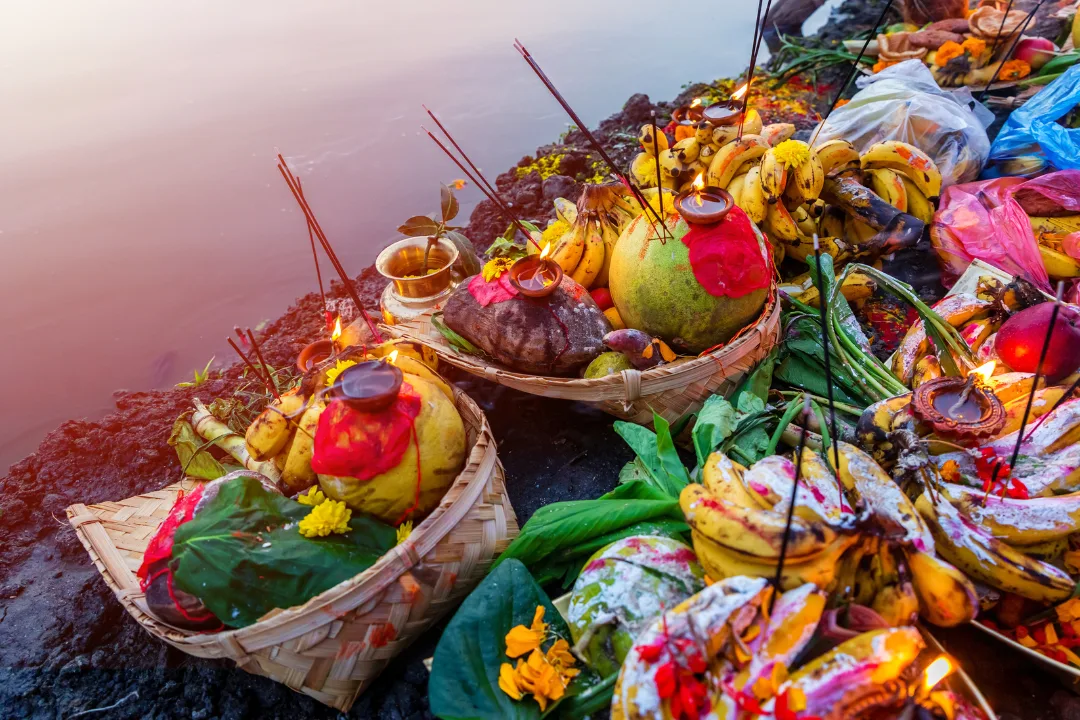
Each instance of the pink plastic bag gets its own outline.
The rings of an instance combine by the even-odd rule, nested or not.
[[[952,186],[944,190],[940,206],[931,228],[931,239],[941,261],[947,285],[951,285],[973,259],[980,259],[1011,275],[1024,277],[1046,291],[1050,291],[1050,283],[1027,215],[1013,195],[1020,189],[1046,180],[1059,172],[1030,181],[1019,178],[1001,178]],[[1049,193],[1058,194],[1058,189],[1044,181],[1032,190],[1044,196]]]

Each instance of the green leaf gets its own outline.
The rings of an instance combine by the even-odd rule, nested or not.
[[[458,251],[458,262],[461,266],[463,271],[467,277],[477,274],[481,271],[481,263],[474,246],[470,240],[463,234],[452,230],[448,230],[441,236],[453,243]]]
[[[506,258],[512,260],[517,260],[527,255],[527,251],[526,247],[515,243],[512,238],[504,235],[496,238],[486,252],[486,256],[493,259],[498,258]]]
[[[286,497],[267,491],[257,479],[242,476],[223,483],[217,495],[195,517],[179,526],[174,537],[172,567],[176,586],[200,599],[226,626],[239,627],[248,626],[273,609],[298,606],[320,593],[366,570],[396,544],[396,529],[367,516],[352,516],[349,533],[311,539],[300,535],[296,525],[313,509]]]
[[[206,448],[213,444],[206,443],[197,434],[185,416],[180,416],[175,422],[167,443],[175,449],[183,471],[185,475],[210,480],[216,479],[231,471],[210,454]]]
[[[635,457],[633,461],[626,463],[620,471],[618,478],[620,484],[637,481],[650,482],[651,478],[649,472],[642,462],[640,458]]]
[[[430,711],[442,720],[538,720],[541,716],[539,706],[529,694],[517,702],[498,687],[499,670],[502,663],[516,663],[506,656],[505,636],[516,625],[531,625],[537,606],[545,607],[544,622],[548,623],[549,639],[541,648],[546,651],[557,637],[573,642],[568,627],[545,593],[520,562],[512,559],[492,571],[464,601],[445,629],[436,648],[428,688]],[[578,684],[576,677],[570,688]]]
[[[619,674],[613,674],[601,682],[589,688],[560,704],[558,710],[558,716],[560,720],[579,720],[598,713],[611,705],[614,687]]]
[[[667,484],[666,492],[677,499],[683,488],[690,482],[688,472],[676,450],[668,422],[658,414],[654,412],[654,427],[656,431],[657,447],[657,455],[665,472]]]
[[[432,315],[431,320],[432,326],[436,328],[447,340],[452,347],[464,353],[483,356],[485,353],[466,339],[445,325],[443,321],[441,312],[437,312]]]
[[[698,414],[698,418],[692,432],[693,443],[697,459],[698,466],[703,467],[710,453],[734,432],[737,423],[736,410],[727,399],[718,395],[713,395],[707,399]]]
[[[745,377],[729,399],[731,403],[737,406],[741,397],[745,393],[751,393],[760,398],[763,402],[767,402],[769,390],[771,386],[778,350],[774,349],[767,357],[758,364],[750,374]]]
[[[456,217],[459,211],[459,204],[451,189],[446,184],[440,184],[440,202],[442,219],[443,223],[448,223]]]
[[[436,234],[439,229],[439,223],[426,216],[414,216],[405,221],[406,222],[396,229],[404,235],[412,237],[419,236],[431,236]]]
[[[613,423],[613,429],[630,447],[634,452],[651,479],[654,486],[659,488],[666,474],[658,455],[657,438],[655,433],[640,425],[620,420]]]

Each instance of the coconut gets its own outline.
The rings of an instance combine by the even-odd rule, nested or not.
[[[603,677],[616,674],[638,634],[666,609],[672,608],[704,588],[704,572],[692,549],[679,541],[663,536],[638,536],[623,539],[601,549],[587,562],[575,583],[568,609],[567,618],[575,646],[589,664]]]
[[[687,223],[673,214],[666,222],[675,238],[667,237],[664,243],[648,220],[640,216],[628,224],[615,246],[610,265],[609,286],[615,305],[625,325],[661,337],[679,353],[696,354],[727,341],[759,316],[768,295],[768,288],[759,288],[739,297],[713,296],[698,282],[691,267],[689,249],[681,240],[689,230]],[[755,226],[750,222],[764,258],[768,259],[767,242]]]

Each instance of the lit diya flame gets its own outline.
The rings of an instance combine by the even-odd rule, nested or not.
[[[927,666],[924,672],[924,690],[928,693],[956,669],[948,657],[944,656],[940,656]]]
[[[336,319],[334,328],[331,335],[331,341],[335,343],[341,337],[342,333],[341,319],[339,315]]]
[[[702,99],[699,97],[695,97],[689,106],[691,108],[695,108],[702,104]]]
[[[992,360],[972,370],[970,374],[976,376],[978,382],[987,383],[992,376],[996,367],[996,361]]]
[[[553,247],[553,243],[547,243],[542,249],[539,256],[542,259],[547,259],[551,252]]]
[[[748,90],[749,86],[749,83],[745,83],[731,95],[731,99],[738,100],[742,99]]]
[[[703,203],[703,200],[701,192],[705,186],[703,173],[699,173],[692,184],[693,192],[693,196],[697,205],[702,207]]]
[[[399,350],[395,349],[386,357],[386,361],[390,364],[395,364],[398,356]]]

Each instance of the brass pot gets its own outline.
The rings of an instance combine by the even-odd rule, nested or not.
[[[450,286],[452,278],[452,267],[459,255],[454,243],[440,238],[430,250],[430,266],[438,269],[425,276],[424,257],[430,238],[418,237],[409,237],[398,241],[385,248],[378,256],[375,263],[376,270],[393,284],[395,293],[402,298],[407,299],[430,298],[443,292]]]

